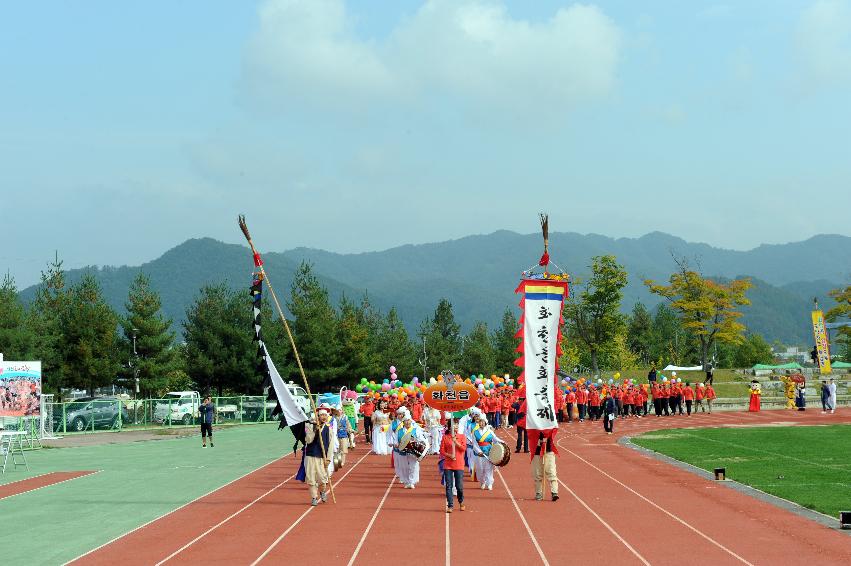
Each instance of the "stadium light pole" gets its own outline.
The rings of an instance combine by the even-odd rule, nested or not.
[[[139,393],[138,360],[138,356],[136,346],[137,329],[133,327],[132,331],[133,335],[133,361],[131,365],[134,371],[134,380],[135,384],[134,401]]]

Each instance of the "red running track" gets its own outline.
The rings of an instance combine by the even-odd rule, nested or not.
[[[78,559],[79,564],[109,564],[119,554],[124,564],[277,564],[314,555],[326,565],[368,564],[398,558],[408,564],[486,563],[496,565],[563,564],[602,560],[606,563],[667,565],[700,564],[808,564],[851,564],[851,536],[618,444],[618,437],[664,428],[842,423],[851,423],[851,409],[840,409],[835,415],[779,411],[702,414],[685,417],[618,419],[615,435],[604,435],[601,422],[563,423],[559,443],[560,501],[535,501],[528,454],[514,454],[509,465],[498,470],[493,491],[483,491],[465,477],[466,511],[447,514],[434,456],[426,458],[421,469],[421,481],[416,490],[407,490],[394,479],[388,456],[368,455],[363,444],[350,454],[346,468],[334,475],[338,503],[311,508],[305,485],[292,479],[298,460],[285,457],[219,490]],[[499,435],[513,445],[513,430]]]
[[[22,480],[0,485],[0,499],[6,498],[23,493],[28,492],[96,473],[98,471],[74,471],[72,472],[54,472],[48,473]]]

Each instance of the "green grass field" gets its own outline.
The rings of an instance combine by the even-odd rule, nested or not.
[[[2,564],[56,564],[69,560],[215,489],[244,474],[276,459],[292,449],[291,433],[277,430],[277,423],[260,425],[248,425],[217,431],[215,448],[201,448],[199,436],[82,447],[46,449],[26,452],[30,473],[20,468],[0,476],[0,485],[53,471],[102,470],[96,474],[0,500],[0,515],[3,529],[25,529],[13,544],[4,544]]]
[[[836,518],[840,510],[851,510],[851,425],[738,428],[680,429],[647,433],[631,439],[635,444],[688,463],[711,472],[716,467],[725,467],[729,478]]]

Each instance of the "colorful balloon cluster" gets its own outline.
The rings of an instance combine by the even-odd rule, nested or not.
[[[395,398],[403,400],[414,395],[421,400],[424,390],[430,386],[444,380],[442,375],[430,378],[427,382],[414,376],[409,383],[398,379],[395,366],[389,366],[390,376],[379,382],[362,378],[355,388],[359,392],[364,393],[376,399],[385,398]],[[507,375],[503,377],[492,375],[487,379],[483,374],[474,375],[464,379],[456,375],[456,379],[466,383],[475,385],[480,395],[490,396],[495,391],[505,387],[511,387],[515,386],[515,380]]]

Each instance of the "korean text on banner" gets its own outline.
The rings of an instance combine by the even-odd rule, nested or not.
[[[814,310],[812,314],[813,331],[815,340],[820,370],[820,374],[827,374],[831,373],[831,369],[829,347],[829,343],[825,326],[823,312],[820,310]]]

